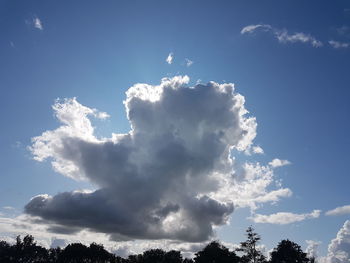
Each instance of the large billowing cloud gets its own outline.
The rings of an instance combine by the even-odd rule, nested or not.
[[[334,238],[331,242],[328,247],[328,252],[327,256],[320,259],[320,262],[325,263],[348,263],[350,259],[350,221],[348,220],[347,220],[342,227],[338,232],[336,238]]]
[[[62,123],[60,127],[34,138],[31,150],[37,161],[50,160],[54,170],[63,175],[77,180],[84,179],[96,185],[97,190],[88,192],[77,191],[60,193],[54,196],[40,195],[33,198],[25,207],[25,212],[50,225],[49,231],[63,233],[74,232],[85,229],[109,234],[112,240],[151,239],[167,239],[194,242],[204,241],[213,236],[213,228],[226,223],[235,205],[256,208],[259,203],[276,202],[280,197],[289,196],[291,191],[277,186],[272,190],[270,185],[274,182],[273,167],[249,163],[239,166],[232,155],[236,151],[251,153],[254,146],[253,141],[256,135],[256,121],[254,117],[248,117],[244,104],[244,97],[234,91],[234,84],[220,84],[211,82],[206,85],[199,84],[194,87],[186,86],[190,78],[178,76],[170,79],[163,79],[160,85],[135,84],[126,93],[127,98],[124,102],[131,129],[128,134],[114,134],[109,138],[96,138],[89,117],[106,118],[107,114],[82,105],[74,98],[56,102],[53,108],[58,119]]]

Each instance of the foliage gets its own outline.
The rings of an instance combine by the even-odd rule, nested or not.
[[[282,240],[278,245],[271,253],[271,263],[278,263],[282,262],[287,263],[302,263],[311,262],[314,260],[312,259],[308,259],[306,253],[304,253],[299,245],[287,239],[288,240]]]
[[[194,262],[197,263],[232,263],[239,262],[239,258],[235,253],[230,251],[225,247],[218,242],[216,241],[212,241],[214,242],[209,243],[203,250],[196,253],[195,255]]]
[[[62,249],[60,247],[47,249],[36,244],[32,235],[27,235],[22,239],[17,235],[16,242],[12,245],[4,241],[0,241],[0,262],[3,263],[263,263],[267,262],[263,254],[257,249],[258,243],[261,239],[259,235],[255,233],[253,228],[250,227],[246,230],[247,240],[241,243],[238,251],[242,252],[242,257],[240,257],[233,251],[231,251],[226,247],[217,241],[213,241],[196,253],[193,259],[183,258],[180,252],[175,250],[165,251],[161,249],[152,249],[145,251],[141,254],[131,255],[126,258],[119,257],[109,252],[100,244],[92,243],[88,246],[80,243],[73,243],[68,245]],[[282,240],[271,254],[271,259],[268,263],[313,263],[312,259],[308,259],[298,244],[287,240]]]
[[[236,250],[244,253],[243,254],[241,261],[243,262],[250,263],[261,263],[266,262],[266,259],[264,255],[259,251],[257,246],[261,238],[254,230],[252,227],[248,227],[246,231],[247,240],[243,242],[240,243],[240,247]]]

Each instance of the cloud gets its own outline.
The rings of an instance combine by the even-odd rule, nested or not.
[[[320,258],[320,262],[325,263],[348,263],[350,258],[350,220],[347,220],[342,227],[338,232],[336,237],[332,240],[328,247],[328,252],[326,257]]]
[[[345,42],[333,41],[335,40],[331,40],[328,42],[333,48],[337,49],[344,48],[348,48],[350,45],[350,43]]]
[[[350,35],[349,36],[350,31],[350,27],[348,26],[344,26],[346,25],[342,26],[338,28],[336,28],[337,33],[342,36],[349,37]]]
[[[170,53],[169,54],[166,59],[166,61],[169,65],[173,63],[174,55],[172,52]]]
[[[256,223],[262,223],[277,224],[281,225],[293,223],[302,221],[308,219],[318,218],[320,216],[321,210],[314,210],[310,213],[302,214],[298,214],[286,212],[279,212],[274,214],[268,215],[257,214],[253,215],[254,216],[249,219],[251,219]]]
[[[272,30],[272,27],[270,25],[262,24],[258,24],[254,25],[250,25],[246,26],[241,30],[241,34],[249,33],[253,33],[255,30],[261,28],[259,29],[264,29],[265,31]]]
[[[34,17],[33,19],[33,23],[34,27],[40,30],[43,30],[43,26],[41,21],[38,17]]]
[[[283,30],[282,32],[276,32],[275,34],[278,40],[283,43],[291,42],[292,43],[298,42],[307,43],[312,43],[310,44],[314,47],[319,47],[323,46],[323,43],[315,38],[308,34],[303,33],[299,33],[289,34],[287,30]]]
[[[63,239],[55,238],[53,238],[51,242],[51,243],[50,247],[52,248],[56,248],[58,247],[63,248],[67,246],[68,245],[67,240]]]
[[[160,85],[136,84],[126,92],[125,109],[132,130],[126,134],[114,134],[109,138],[97,138],[94,134],[94,129],[89,118],[94,117],[101,118],[101,112],[82,105],[74,98],[56,101],[53,107],[55,115],[62,125],[56,129],[43,132],[40,136],[34,137],[30,149],[36,161],[50,160],[54,170],[62,175],[78,180],[87,180],[96,185],[97,191],[82,191],[65,192],[52,196],[43,194],[33,197],[25,207],[25,213],[39,218],[48,225],[50,231],[62,233],[77,232],[83,229],[109,234],[112,240],[154,239],[179,240],[189,242],[201,242],[214,236],[214,227],[225,224],[234,209],[234,204],[240,207],[248,206],[254,208],[263,203],[276,201],[291,194],[289,189],[269,189],[274,180],[273,167],[250,163],[238,164],[231,155],[234,151],[245,152],[251,148],[256,134],[256,119],[247,115],[248,111],[244,107],[244,97],[234,91],[234,84],[219,84],[214,82],[188,87],[189,78],[185,76],[163,79]]]
[[[269,163],[270,166],[274,168],[285,166],[291,164],[288,160],[283,160],[276,158],[274,159],[270,162]]]
[[[106,249],[111,252],[124,257],[133,254],[137,254],[149,249],[156,248],[161,248],[167,251],[173,249],[182,251],[186,255],[194,256],[192,255],[200,249],[197,248],[203,248],[206,243],[197,243],[177,242],[166,240],[148,240],[126,241],[116,242],[107,235],[102,233],[98,233],[87,230],[83,230],[73,235],[66,233],[58,233],[53,236],[52,232],[46,230],[51,226],[42,222],[38,223],[38,218],[25,215],[21,215],[13,218],[5,217],[0,216],[0,239],[13,244],[16,242],[15,237],[18,235],[24,236],[28,234],[34,236],[36,242],[40,245],[48,248],[60,246],[61,248],[66,246],[67,244],[80,242],[86,245],[90,244],[93,242],[103,244]]]
[[[189,67],[194,63],[193,61],[187,58],[185,60],[186,62],[186,66]]]
[[[350,214],[350,205],[346,205],[344,206],[335,208],[335,209],[327,211],[325,214],[328,216],[336,216],[341,215]]]
[[[263,154],[264,152],[264,150],[259,146],[254,146],[252,149],[255,154]]]
[[[271,32],[280,43],[294,43],[298,42],[305,43],[309,43],[314,47],[319,47],[323,46],[323,43],[312,36],[311,35],[300,32],[290,34],[286,29],[278,29],[266,24],[258,24],[254,25],[249,25],[245,27],[241,30],[241,34],[253,33],[257,30],[262,30],[266,32]]]
[[[315,260],[318,256],[318,248],[321,243],[320,241],[308,240],[306,240],[307,246],[306,250],[304,251],[306,252],[308,257],[311,258],[315,258]]]
[[[3,206],[3,209],[8,210],[15,210],[15,208],[11,206]]]
[[[236,175],[232,178],[222,175],[220,180],[221,190],[211,195],[215,198],[223,201],[228,200],[232,200],[237,208],[249,207],[253,211],[263,204],[266,203],[276,203],[282,198],[289,197],[292,195],[292,191],[287,188],[283,188],[271,189],[271,185],[276,182],[273,167],[267,165],[265,166],[258,163],[253,163],[245,162],[242,166],[236,167],[235,171]]]

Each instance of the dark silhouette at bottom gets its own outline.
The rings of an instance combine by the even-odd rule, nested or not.
[[[180,251],[171,250],[167,251],[160,249],[151,249],[146,251],[141,254],[131,255],[126,258],[121,257],[109,252],[101,244],[92,243],[88,246],[80,243],[73,243],[68,245],[63,249],[59,247],[47,249],[36,244],[32,235],[28,235],[23,238],[17,236],[15,244],[10,244],[5,241],[0,241],[0,262],[3,263],[282,263],[315,263],[315,258],[308,258],[299,245],[289,240],[282,240],[270,254],[270,259],[268,260],[259,249],[260,236],[250,226],[246,231],[247,240],[240,243],[240,247],[232,251],[217,241],[212,241],[201,250],[196,253],[193,259],[183,258]]]

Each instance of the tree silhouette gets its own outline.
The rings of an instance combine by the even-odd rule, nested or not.
[[[10,248],[10,257],[9,262],[14,262],[37,263],[41,263],[47,262],[48,256],[48,251],[44,248],[35,244],[33,236],[29,235],[26,235],[22,241],[20,236],[16,236],[16,244]]]
[[[0,241],[0,262],[10,262],[12,257],[11,248],[10,244],[9,244],[5,241]]]
[[[47,249],[36,244],[32,235],[27,235],[22,239],[18,235],[15,243],[11,245],[5,241],[0,241],[0,263],[267,263],[266,258],[257,248],[260,237],[251,226],[246,230],[247,240],[241,243],[240,248],[236,250],[244,253],[242,257],[237,256],[235,252],[231,251],[217,241],[213,241],[201,250],[196,253],[194,259],[183,259],[180,251],[172,250],[167,252],[161,249],[151,249],[137,255],[131,255],[126,259],[115,255],[109,252],[100,244],[92,243],[88,246],[80,243],[74,243],[70,244],[63,249],[59,247]],[[308,258],[299,245],[289,240],[282,240],[278,245],[271,253],[271,259],[268,263],[314,263],[314,258]]]
[[[239,257],[233,252],[229,251],[229,249],[222,245],[218,242],[214,241],[210,243],[203,249],[195,254],[194,262],[197,263],[232,263],[239,262]]]
[[[160,249],[151,249],[144,252],[143,251],[142,258],[142,263],[163,263],[164,261],[165,256],[166,252],[164,250]]]
[[[88,247],[80,243],[73,243],[66,246],[66,247],[60,254],[58,258],[58,262],[71,263],[77,263],[88,262],[89,256],[88,257],[89,251]]]
[[[55,248],[50,248],[48,251],[48,261],[46,262],[50,263],[54,263],[58,262],[59,257],[60,253],[61,255],[62,249],[59,247]]]
[[[258,250],[257,246],[261,238],[255,231],[254,233],[254,229],[250,226],[246,231],[247,240],[245,241],[240,243],[240,248],[237,249],[237,251],[243,252],[243,256],[241,258],[241,262],[252,263],[261,263],[266,262],[266,259],[264,255]]]
[[[271,258],[270,262],[273,263],[281,263],[279,262],[288,263],[301,263],[312,262],[307,258],[307,254],[302,251],[301,247],[297,244],[287,239],[288,240],[282,240],[278,245],[271,253]]]
[[[98,263],[105,263],[110,262],[113,258],[113,257],[108,251],[104,249],[103,245],[98,244],[94,243],[91,243],[89,247],[89,260],[90,258],[91,262]]]
[[[180,251],[171,250],[171,251],[166,252],[164,259],[164,262],[169,263],[182,263],[183,261],[183,259]]]

